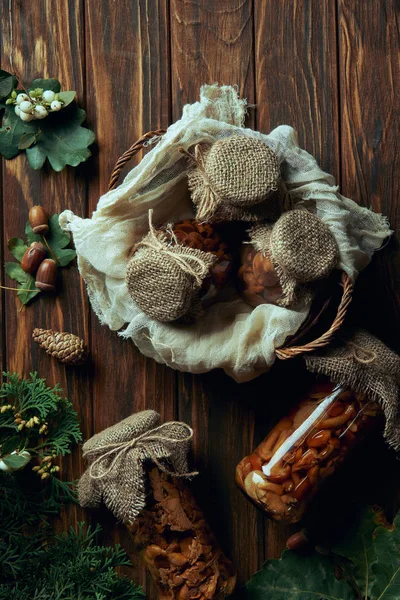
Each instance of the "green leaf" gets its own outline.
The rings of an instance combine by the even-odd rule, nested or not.
[[[2,461],[9,467],[13,469],[18,469],[26,465],[28,461],[27,458],[18,454],[13,454],[15,455],[9,455],[2,458]]]
[[[17,85],[17,81],[16,77],[9,73],[3,70],[0,70],[0,99],[3,99],[10,95],[16,86]]]
[[[368,598],[375,578],[371,567],[376,563],[377,559],[375,546],[373,538],[373,534],[377,526],[374,513],[370,507],[360,507],[359,518],[353,521],[351,527],[347,529],[346,534],[339,543],[334,546],[333,551],[351,561],[349,569],[364,597]]]
[[[29,91],[34,90],[38,88],[42,88],[44,90],[50,90],[56,93],[60,92],[61,86],[58,80],[54,78],[48,79],[35,79],[29,87]]]
[[[23,256],[25,252],[28,248],[24,241],[22,239],[18,238],[11,238],[8,242],[8,248],[17,261],[21,262]]]
[[[59,100],[63,102],[63,109],[73,102],[76,96],[76,92],[74,91],[66,91],[58,93]]]
[[[23,122],[16,114],[14,110],[14,106],[6,106],[3,118],[2,126],[0,130],[0,153],[7,159],[13,158],[22,150],[19,148],[20,140],[24,134],[37,134],[39,127],[39,121]]]
[[[29,163],[36,170],[42,167],[46,158],[48,159],[52,168],[56,171],[61,171],[66,165],[75,166],[86,160],[92,155],[88,147],[95,141],[95,136],[93,132],[88,129],[81,126],[86,117],[85,111],[81,110],[76,104],[72,104],[67,110],[62,110],[56,113],[51,113],[47,118],[40,121],[40,129],[41,135],[34,146],[26,150]]]
[[[355,593],[347,582],[336,579],[332,561],[326,556],[314,554],[305,556],[289,551],[285,551],[280,559],[275,559],[267,561],[261,570],[253,576],[246,586],[245,596],[246,600],[266,600],[270,598],[276,600],[355,600]]]
[[[75,250],[66,247],[68,246],[71,240],[70,234],[62,230],[59,224],[59,215],[55,213],[49,220],[49,231],[46,235],[46,241],[51,250],[51,252],[57,259],[59,266],[63,267],[69,264],[76,256]],[[29,244],[35,241],[41,241],[41,237],[34,233],[28,221],[25,228],[25,232]]]
[[[22,268],[19,263],[9,262],[5,262],[5,270],[8,276],[19,283],[17,294],[22,304],[26,304],[32,299],[40,292],[35,286],[35,280],[33,276],[25,272]],[[25,291],[27,290],[33,290],[31,291]]]
[[[18,145],[18,149],[20,150],[24,150],[28,148],[34,144],[37,140],[38,134],[31,132],[33,133],[24,133],[21,137]]]
[[[19,447],[21,440],[20,436],[13,436],[2,443],[0,449],[0,456],[3,456],[9,454],[14,451]]]

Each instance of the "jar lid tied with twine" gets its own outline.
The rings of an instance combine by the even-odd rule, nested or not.
[[[400,451],[400,418],[399,401],[400,379],[400,357],[376,337],[364,330],[360,329],[341,334],[341,339],[327,349],[304,357],[307,369],[312,372],[329,377],[332,382],[346,386],[356,393],[365,394],[369,402],[376,402],[381,408],[384,414],[386,422],[384,436],[389,445],[398,452]]]
[[[272,193],[277,191],[280,178],[280,168],[276,154],[272,149],[259,139],[243,135],[234,135],[209,144],[197,144],[192,152],[181,150],[189,159],[193,166],[187,176],[193,202],[197,207],[196,217],[198,221],[233,220],[252,220],[250,207],[257,207],[254,216],[256,221],[261,214],[266,218],[265,207],[258,206],[270,197]]]
[[[103,501],[117,518],[125,523],[131,523],[146,505],[147,471],[149,464],[156,465],[160,471],[175,477],[190,478],[198,474],[188,470],[187,457],[194,431],[186,423],[173,421],[161,424],[160,414],[152,410],[145,410],[131,416],[95,435],[83,445],[83,457],[91,463],[80,479],[78,487],[79,502],[82,507],[98,507]]]
[[[201,305],[199,297],[199,292],[204,280],[209,274],[211,266],[216,262],[217,258],[214,254],[197,249],[190,248],[180,245],[172,231],[168,229],[169,237],[165,232],[155,229],[152,223],[152,210],[149,210],[149,233],[135,246],[133,255],[128,264],[126,272],[126,281],[129,293],[141,310],[150,317],[162,322],[169,322],[177,320],[183,317],[194,318],[201,314]]]
[[[289,307],[300,299],[312,299],[312,289],[301,286],[327,277],[337,265],[339,258],[339,251],[335,238],[327,225],[316,215],[305,209],[298,208],[284,213],[274,225],[257,225],[249,231],[251,242],[257,250],[265,254],[271,261],[278,276],[283,293],[278,302],[281,306]]]

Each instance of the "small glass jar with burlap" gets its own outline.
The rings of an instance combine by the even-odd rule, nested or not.
[[[275,224],[262,224],[254,226],[249,232],[250,242],[243,244],[241,255],[241,263],[237,274],[241,293],[244,300],[252,306],[268,303],[286,307],[291,307],[302,301],[307,302],[314,296],[320,282],[328,277],[338,263],[339,253],[336,242],[328,226],[317,216],[306,210],[297,209],[284,213]]]
[[[188,471],[187,457],[193,432],[189,426],[181,422],[169,422],[161,425],[160,415],[154,411],[148,410],[133,415],[96,435],[83,445],[83,455],[91,464],[79,481],[79,501],[82,506],[94,507],[103,502],[126,526],[134,542],[136,551],[140,554],[158,588],[160,600],[188,600],[193,597],[202,600],[222,598],[232,593],[235,586],[236,576],[234,568],[219,546],[212,531],[186,482],[198,473]]]
[[[193,219],[183,221],[157,229],[151,224],[152,211],[149,212],[150,231],[135,247],[126,270],[126,283],[131,297],[145,314],[161,322],[168,322],[180,320],[189,323],[202,315],[204,307],[215,298],[228,280],[232,267],[232,257],[221,237],[211,225],[196,223]]]
[[[361,442],[372,429],[382,422],[382,413],[386,419],[385,436],[388,443],[397,451],[400,447],[400,436],[398,400],[400,377],[400,358],[381,342],[366,332],[359,330],[340,344],[317,356],[311,355],[305,358],[307,368],[319,375],[315,384],[285,417],[281,419],[254,451],[240,462],[236,469],[236,481],[240,488],[252,502],[274,520],[295,523],[302,517],[310,501],[325,480],[334,474],[347,457],[350,451]]]
[[[188,182],[192,201],[196,207],[196,220],[210,222],[238,220],[243,221],[258,221],[276,216],[280,206],[281,197],[278,193],[280,181],[280,167],[276,153],[263,141],[243,135],[234,135],[210,144],[197,144],[192,151],[184,152],[193,166],[188,173]]]

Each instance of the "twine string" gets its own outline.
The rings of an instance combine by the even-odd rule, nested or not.
[[[124,457],[127,452],[134,448],[145,448],[152,459],[160,470],[171,476],[191,477],[197,475],[197,472],[178,472],[170,470],[160,463],[151,446],[150,442],[163,442],[169,444],[179,444],[186,443],[192,439],[193,435],[193,431],[187,424],[177,421],[173,421],[161,425],[127,441],[123,442],[109,444],[105,444],[92,450],[89,450],[83,453],[83,457],[89,457],[104,451],[91,465],[88,472],[91,479],[98,480],[102,479],[114,471],[117,465]],[[160,435],[156,432],[161,432],[167,427],[167,431],[171,425],[177,425],[187,430],[188,434],[181,438],[175,437],[171,434],[167,435]],[[108,457],[115,455],[110,464],[104,471],[100,472],[100,467]]]
[[[218,199],[217,195],[212,186],[206,168],[204,155],[201,149],[201,144],[196,144],[194,156],[189,152],[180,147],[179,150],[189,158],[196,165],[202,176],[205,190],[203,199],[201,201],[198,206],[196,216],[197,219],[206,220],[211,217],[214,212]]]
[[[351,350],[350,358],[353,358],[357,362],[364,365],[372,364],[376,360],[377,356],[376,352],[363,347],[353,342],[348,342],[347,345]]]
[[[204,278],[208,275],[209,267],[204,260],[200,257],[183,250],[180,252],[175,251],[163,243],[166,240],[160,239],[160,234],[157,234],[152,222],[153,209],[149,209],[149,230],[150,237],[138,243],[136,247],[148,247],[169,257],[186,273],[195,279],[198,286],[201,287]]]

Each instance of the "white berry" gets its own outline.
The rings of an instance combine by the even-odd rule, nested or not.
[[[32,110],[33,106],[33,104],[29,101],[22,101],[19,106],[21,111],[24,113],[28,113]]]
[[[21,103],[21,102],[29,100],[29,98],[25,93],[21,93],[17,95],[16,100],[17,105],[20,105]]]
[[[30,113],[26,113],[21,111],[19,117],[20,115],[21,120],[25,122],[28,122],[34,119],[35,117]]]
[[[55,98],[55,94],[54,92],[50,90],[47,90],[43,92],[42,97],[45,102],[49,103],[49,104],[53,102]]]
[[[19,107],[18,105],[14,107],[16,108],[14,109],[17,116],[20,116],[20,112],[21,112]]]
[[[54,100],[53,102],[52,100],[50,107],[52,111],[59,111],[62,107],[62,105],[60,101]]]
[[[34,109],[33,114],[35,118],[40,120],[45,118],[48,114],[48,112],[45,107],[41,105],[37,105]]]

